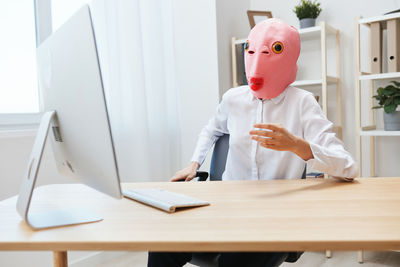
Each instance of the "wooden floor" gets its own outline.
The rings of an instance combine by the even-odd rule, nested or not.
[[[338,266],[343,267],[372,267],[387,266],[400,267],[400,252],[364,252],[364,257],[365,261],[362,265],[357,262],[357,252],[333,252],[332,258],[329,259],[325,258],[325,253],[321,252],[308,252],[303,254],[301,258],[295,263],[284,263],[281,267],[334,267]],[[97,266],[102,267],[142,267],[147,265],[147,252],[126,252],[116,258],[108,260]],[[82,262],[79,264],[73,264],[73,267],[78,267],[89,266]],[[192,267],[196,265],[187,264],[186,267]]]

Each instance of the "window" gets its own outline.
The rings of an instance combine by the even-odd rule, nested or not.
[[[2,0],[0,3],[0,32],[1,36],[0,47],[0,130],[22,130],[36,128],[40,120],[41,114],[39,113],[40,109],[39,92],[36,65],[36,41],[35,18],[35,3],[38,14],[36,14],[40,21],[38,26],[39,36],[40,40],[44,40],[51,32],[52,26],[55,30],[60,26],[80,7],[89,0],[72,0],[68,1],[60,0]]]
[[[34,4],[34,0],[2,0],[0,3],[0,32],[1,36],[0,47],[0,113],[31,113],[39,111],[38,85],[36,73],[36,46],[35,33]]]
[[[38,83],[36,65],[36,41],[35,18],[35,4],[39,24],[37,25],[39,40],[43,40],[52,32],[52,28],[56,30],[75,12],[84,4],[90,0],[0,0],[0,32],[1,36],[0,47],[0,131],[17,130],[22,130],[36,128],[41,118]]]

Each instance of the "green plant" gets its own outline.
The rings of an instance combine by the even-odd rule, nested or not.
[[[301,2],[296,6],[295,7],[293,11],[297,16],[299,20],[306,18],[312,18],[316,19],[319,15],[322,10],[320,7],[320,3],[316,2],[316,0],[313,1],[309,0],[301,0]]]
[[[376,90],[378,94],[372,97],[379,101],[378,102],[379,106],[374,106],[373,109],[381,108],[383,107],[385,112],[389,114],[389,113],[393,113],[396,109],[399,104],[400,106],[400,82],[394,81],[390,82],[394,84],[393,85],[389,85],[383,88],[384,87],[380,87]]]

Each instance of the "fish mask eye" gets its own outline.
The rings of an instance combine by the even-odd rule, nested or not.
[[[279,41],[275,42],[272,46],[272,51],[277,54],[279,54],[283,52],[284,48],[283,43]]]
[[[248,51],[249,47],[249,41],[248,40],[244,43],[244,47],[245,51]]]

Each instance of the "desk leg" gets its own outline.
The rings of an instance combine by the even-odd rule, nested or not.
[[[326,258],[331,258],[332,256],[332,252],[330,250],[326,250]]]
[[[68,267],[67,252],[68,251],[53,251],[53,259],[54,267]]]
[[[358,251],[358,261],[359,263],[363,263],[364,262],[363,257],[363,251],[361,250],[362,251]]]

